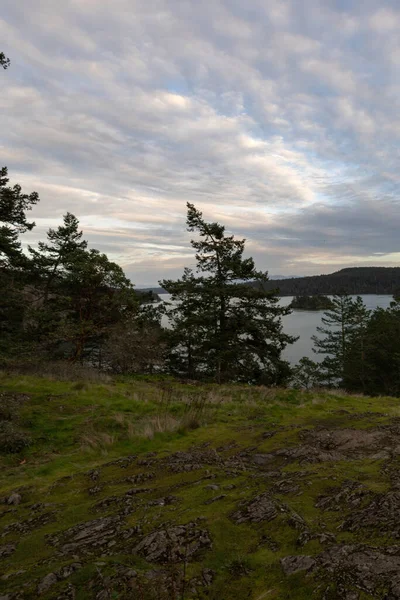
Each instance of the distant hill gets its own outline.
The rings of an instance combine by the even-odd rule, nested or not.
[[[314,295],[321,294],[332,295],[336,293],[361,294],[387,294],[391,295],[400,289],[400,267],[389,268],[385,267],[353,267],[351,268],[345,268],[331,274],[294,278],[277,281],[271,281],[266,284],[266,289],[279,289],[279,296]]]
[[[400,289],[400,267],[353,267],[342,269],[334,273],[314,276],[294,277],[279,280],[271,278],[264,288],[269,289],[279,289],[279,296],[316,295],[332,295],[338,293],[346,293],[354,295],[361,294],[386,294],[391,295]],[[163,294],[167,292],[162,288],[148,288],[156,294]]]

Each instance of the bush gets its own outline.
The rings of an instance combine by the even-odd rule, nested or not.
[[[31,444],[31,439],[22,431],[17,428],[9,421],[0,421],[0,452],[8,454],[18,453]]]

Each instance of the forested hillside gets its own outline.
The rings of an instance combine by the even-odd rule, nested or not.
[[[325,294],[332,295],[340,293],[355,294],[387,294],[391,295],[400,289],[400,267],[389,268],[387,267],[355,267],[351,268],[346,268],[331,274],[288,279],[276,281],[271,280],[266,283],[266,290],[278,289],[281,296]]]
[[[330,274],[302,277],[296,277],[278,280],[270,279],[264,286],[266,290],[274,290],[279,289],[279,296],[315,295],[324,294],[333,295],[337,293],[345,293],[353,295],[360,294],[385,294],[392,295],[400,289],[400,267],[353,267],[346,268]],[[159,294],[165,294],[166,290],[159,287],[151,288],[154,293]]]

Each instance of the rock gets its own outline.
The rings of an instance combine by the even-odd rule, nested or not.
[[[151,489],[149,488],[133,488],[125,493],[126,496],[131,496],[140,494],[145,493],[151,491]]]
[[[100,474],[98,470],[94,469],[87,473],[87,475],[92,481],[96,482],[99,478]]]
[[[49,573],[49,574],[45,576],[38,586],[37,591],[39,595],[46,593],[50,588],[51,587],[56,584],[58,580],[57,577],[55,573]]]
[[[89,555],[102,552],[109,555],[110,542],[114,541],[118,542],[128,539],[137,532],[134,528],[123,530],[124,520],[120,515],[106,517],[87,522],[82,523],[65,531],[61,534],[47,536],[49,543],[54,546],[58,547],[60,555]]]
[[[221,495],[216,496],[204,502],[205,505],[208,505],[223,499],[227,496],[225,494],[221,494]]]
[[[297,494],[301,491],[299,485],[295,482],[288,479],[279,481],[275,484],[272,489],[273,493],[285,495],[290,494]]]
[[[291,575],[302,571],[311,572],[317,577],[337,585],[337,593],[334,598],[343,599],[355,598],[355,588],[364,592],[372,597],[388,600],[400,600],[400,546],[384,547],[373,547],[357,544],[339,544],[331,547],[318,556],[289,556],[281,559],[281,565],[286,575]],[[388,594],[384,595],[385,590]]]
[[[277,517],[280,512],[284,512],[284,509],[277,504],[274,500],[272,500],[268,494],[264,493],[259,495],[249,502],[240,504],[240,509],[233,513],[231,517],[234,522],[238,524],[246,522],[256,523],[263,521],[271,521]]]
[[[0,558],[5,558],[12,555],[16,549],[16,544],[12,543],[11,543],[1,546],[0,546]]]
[[[93,487],[88,489],[89,496],[90,495],[95,495],[101,492],[103,488],[101,487],[103,486],[95,486]]]
[[[68,584],[66,587],[57,598],[56,600],[75,600],[76,596],[76,589],[72,584]]]
[[[179,525],[157,530],[144,537],[134,550],[148,561],[158,563],[174,563],[191,560],[201,551],[211,548],[212,544],[208,531],[198,528],[195,523],[190,523],[186,525]]]
[[[218,485],[214,484],[206,485],[204,489],[208,490],[217,491],[220,489]]]
[[[16,532],[20,534],[26,534],[38,528],[53,522],[55,521],[55,512],[48,512],[28,519],[23,521],[12,523],[8,525],[4,528],[2,536],[4,536],[11,532]]]
[[[349,508],[353,509],[359,506],[368,495],[372,494],[366,487],[359,483],[354,481],[349,480],[344,482],[341,486],[330,488],[326,494],[320,495],[314,507],[324,510],[340,511],[344,508]]]
[[[176,496],[170,495],[170,496],[159,498],[148,502],[146,506],[164,506],[174,504],[178,502],[178,498]]]
[[[14,492],[8,497],[7,502],[8,505],[18,505],[21,503],[22,499],[21,495],[17,493]]]
[[[316,563],[315,559],[310,556],[299,555],[301,556],[288,556],[281,559],[281,565],[283,570],[286,575],[292,575],[299,572],[304,571],[309,571],[313,569]]]
[[[340,527],[341,530],[355,532],[364,529],[373,529],[396,538],[400,538],[400,522],[398,518],[400,510],[400,491],[392,491],[382,494],[377,494],[366,507],[352,512],[345,520]]]
[[[134,484],[140,484],[146,481],[151,480],[155,478],[155,473],[153,472],[150,472],[146,473],[140,473],[134,476],[127,477],[124,481]]]
[[[57,577],[60,579],[64,579],[70,576],[74,573],[82,568],[82,564],[80,563],[72,563],[70,564],[65,566],[60,569],[57,573]]]

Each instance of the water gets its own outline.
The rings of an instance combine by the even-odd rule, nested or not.
[[[318,361],[323,360],[323,356],[316,354],[312,351],[313,344],[310,338],[317,333],[317,327],[321,325],[321,321],[324,311],[294,311],[289,315],[283,316],[283,324],[285,333],[295,336],[300,336],[299,340],[293,344],[288,346],[282,356],[292,364],[296,364],[303,356],[307,356],[313,360]],[[368,309],[372,310],[378,307],[384,308],[388,308],[393,298],[391,295],[375,295],[374,294],[361,296],[365,305]],[[281,306],[288,306],[294,297],[284,297],[280,299]],[[160,297],[166,301],[171,297],[166,294]],[[167,322],[163,322],[163,326],[167,326]],[[353,296],[354,300],[357,297]]]

